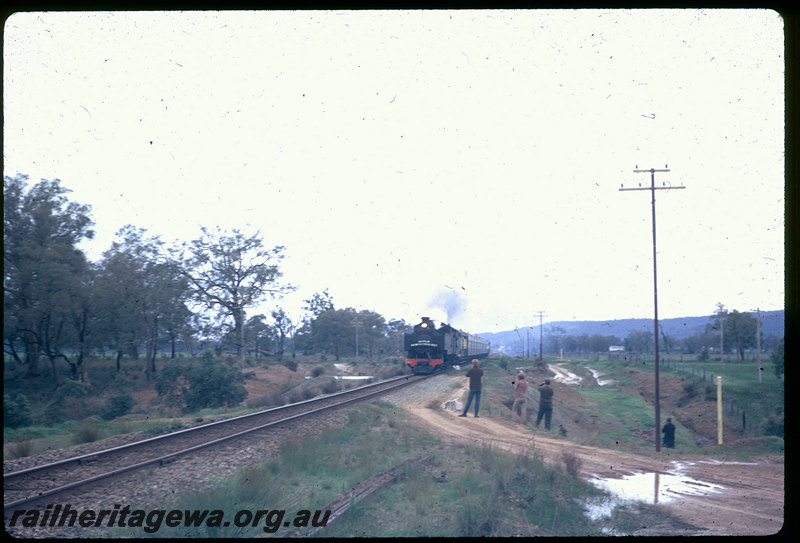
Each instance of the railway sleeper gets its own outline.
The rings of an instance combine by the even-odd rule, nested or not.
[[[90,456],[81,458],[77,460],[78,465],[82,465],[87,464],[94,462],[98,459],[98,455],[92,455]]]
[[[177,456],[168,456],[170,457],[163,458],[159,460],[159,465],[162,466],[169,464],[173,462],[177,459]]]

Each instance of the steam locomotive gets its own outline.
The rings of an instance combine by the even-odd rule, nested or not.
[[[422,322],[414,326],[413,332],[404,335],[404,349],[407,353],[406,362],[414,374],[429,374],[450,368],[454,364],[476,358],[484,358],[488,356],[490,349],[490,341],[456,329],[444,323],[437,330],[434,322],[429,317],[422,317]]]

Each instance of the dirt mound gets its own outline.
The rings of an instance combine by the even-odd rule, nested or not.
[[[689,378],[681,378],[662,375],[659,380],[659,392],[662,424],[668,416],[678,421],[692,432],[699,443],[711,444],[717,442],[717,405],[715,399],[707,401],[705,388]],[[652,405],[655,398],[655,385],[653,374],[644,370],[628,369],[628,373],[636,382],[638,388],[637,392],[642,395],[647,402]],[[731,423],[729,419],[723,418],[723,436],[726,441],[739,439],[743,436],[741,428]]]

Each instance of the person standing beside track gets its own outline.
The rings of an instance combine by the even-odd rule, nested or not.
[[[536,423],[536,427],[538,428],[543,417],[545,420],[545,429],[550,431],[552,412],[552,400],[554,392],[550,385],[550,380],[546,379],[543,384],[538,386],[540,395],[539,402],[539,406]]]
[[[474,418],[479,418],[478,414],[481,394],[481,381],[484,371],[479,367],[479,363],[478,359],[472,359],[472,368],[467,371],[466,375],[469,379],[469,393],[467,402],[463,412],[458,417],[466,417],[466,415],[474,398],[475,400]]]
[[[526,405],[526,396],[528,383],[525,377],[524,373],[520,373],[515,384],[515,399],[512,408],[512,417],[517,415],[519,408],[519,414],[525,424],[528,420]]]
[[[672,418],[667,418],[666,423],[663,427],[662,432],[664,434],[663,441],[664,446],[668,448],[674,448],[675,444],[675,426],[672,422]]]

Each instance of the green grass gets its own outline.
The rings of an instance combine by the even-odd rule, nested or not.
[[[490,447],[446,443],[416,427],[405,412],[386,402],[374,402],[354,409],[346,425],[304,442],[285,443],[276,457],[241,471],[237,477],[218,481],[207,491],[176,495],[173,502],[162,506],[166,509],[223,509],[229,519],[240,509],[284,509],[288,519],[301,510],[317,510],[367,478],[411,459],[434,455],[433,463],[427,466],[409,464],[400,479],[352,505],[348,512],[318,535],[328,537],[504,536],[523,535],[566,536],[601,535],[584,514],[581,500],[601,495],[595,487],[570,475],[563,469],[546,466],[535,450],[519,455],[511,455]],[[263,524],[255,527],[227,527],[180,529],[161,528],[156,537],[253,537],[266,535]],[[140,529],[114,529],[108,536],[148,536]],[[286,531],[282,528],[273,535],[280,536]]]
[[[677,363],[666,366],[664,373],[681,376],[691,375],[690,369],[694,368],[694,376],[701,381],[704,369],[707,378],[706,383],[716,388],[711,376],[723,376],[723,397],[730,397],[734,399],[736,410],[740,412],[744,410],[747,414],[747,418],[755,425],[773,413],[777,407],[783,408],[785,379],[775,375],[772,364],[765,357],[762,361],[761,383],[758,382],[758,366],[755,361],[735,362],[729,361],[721,366],[719,361]]]

